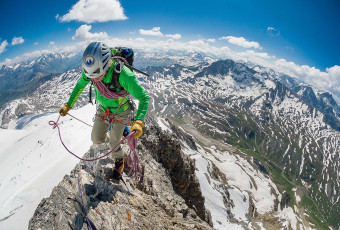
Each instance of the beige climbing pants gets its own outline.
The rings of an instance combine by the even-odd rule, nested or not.
[[[118,123],[114,123],[116,122],[111,123],[111,130],[109,134],[110,135],[107,135],[109,128],[110,125],[106,122],[100,117],[96,116],[93,127],[91,135],[91,139],[94,144],[100,144],[106,142],[110,143],[109,144],[109,151],[111,151],[118,143],[121,139],[122,138],[124,129],[126,124]],[[122,120],[127,121],[130,110],[129,109],[116,115],[114,116],[115,120]],[[116,150],[111,153],[112,158],[123,158],[124,156],[121,146],[118,146]],[[103,110],[99,107],[97,110],[97,114],[103,116],[105,115]]]

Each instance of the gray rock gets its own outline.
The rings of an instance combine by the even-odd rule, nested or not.
[[[204,199],[201,194],[198,181],[194,172],[194,163],[182,153],[179,141],[175,135],[163,133],[155,126],[145,129],[144,138],[140,139],[137,147],[140,161],[143,170],[141,179],[138,183],[134,177],[124,177],[125,183],[112,180],[112,172],[113,162],[110,158],[99,160],[93,167],[88,167],[87,163],[80,162],[70,174],[65,176],[63,180],[53,190],[50,197],[42,200],[29,223],[29,229],[72,229],[76,230],[89,229],[85,214],[85,212],[92,229],[203,229],[211,229],[211,219],[204,208]],[[195,205],[189,202],[191,193],[195,201]],[[85,157],[93,155],[93,151],[89,150]],[[128,165],[125,169],[125,176],[129,171]],[[128,146],[122,146],[125,151]],[[210,223],[204,222],[206,218]],[[160,152],[163,147],[164,152]]]

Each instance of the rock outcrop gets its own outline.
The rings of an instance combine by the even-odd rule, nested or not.
[[[121,181],[115,181],[111,179],[113,164],[113,160],[108,158],[99,161],[94,164],[81,162],[73,170],[70,175],[66,175],[60,183],[53,190],[50,197],[42,200],[29,223],[29,229],[90,229],[89,225],[94,229],[205,229],[213,229],[210,214],[204,209],[204,198],[201,193],[199,184],[195,174],[195,166],[193,161],[181,151],[179,136],[175,131],[171,134],[163,131],[156,125],[152,125],[145,129],[145,133],[138,143],[137,148],[142,168],[142,178],[139,183],[132,177],[124,177],[126,184]],[[86,152],[85,157],[93,157],[93,149]],[[148,118],[148,124],[156,124],[152,118]],[[126,166],[125,173],[130,170]],[[127,149],[127,145],[122,147]]]

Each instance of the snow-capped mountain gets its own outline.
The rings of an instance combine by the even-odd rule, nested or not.
[[[153,99],[152,105],[159,116],[165,116],[177,121],[184,128],[194,136],[197,132],[205,134],[208,139],[219,140],[225,143],[237,146],[261,162],[273,178],[274,182],[279,183],[281,188],[290,198],[292,203],[298,203],[294,198],[293,188],[302,190],[304,194],[302,204],[318,212],[310,212],[311,218],[320,222],[327,221],[336,226],[340,225],[337,217],[340,212],[339,196],[340,176],[339,158],[340,146],[340,134],[329,121],[325,112],[334,115],[335,121],[339,122],[338,112],[339,106],[335,103],[329,103],[327,111],[322,112],[307,100],[304,93],[299,94],[295,87],[291,89],[277,80],[276,75],[264,74],[243,64],[237,63],[230,60],[214,62],[206,67],[198,67],[192,68],[176,65],[168,67],[148,67],[146,71],[153,76],[145,84]],[[311,87],[304,87],[310,91]]]
[[[151,96],[150,108],[158,117],[157,122],[164,132],[173,132],[178,129],[183,131],[176,133],[181,143],[181,151],[194,160],[197,168],[195,173],[199,181],[202,193],[205,198],[204,206],[211,214],[211,221],[216,229],[222,229],[226,226],[237,229],[278,229],[284,226],[294,229],[328,229],[328,226],[339,227],[338,215],[340,211],[339,194],[340,183],[339,158],[340,147],[339,120],[339,108],[329,93],[321,92],[297,82],[288,76],[264,68],[237,63],[231,60],[215,61],[210,58],[192,55],[187,58],[181,57],[181,64],[173,64],[166,66],[155,65],[142,69],[153,77],[138,77]],[[18,123],[25,114],[55,112],[66,102],[73,87],[80,76],[80,69],[74,69],[62,74],[54,76],[25,97],[6,104],[0,111],[2,127],[12,127],[9,122],[16,118]],[[80,107],[87,103],[89,90],[85,90],[77,106]],[[278,225],[271,226],[268,224],[278,221]],[[148,62],[152,62],[154,56],[151,54]],[[169,58],[170,54],[166,54],[163,59]],[[170,120],[176,124],[171,125]]]
[[[19,63],[14,66],[9,66],[3,65],[0,70],[0,106],[4,103],[12,100],[16,98],[24,96],[28,93],[35,91],[36,88],[43,83],[50,80],[54,76],[57,74],[60,74],[68,70],[73,69],[79,66],[81,55],[67,52],[61,54],[57,53],[53,54],[51,53],[43,55],[35,59],[27,61],[28,62]]]
[[[80,77],[80,69],[74,69],[59,75],[55,75],[50,79],[36,88],[36,90],[28,94],[26,97],[17,99],[7,103],[3,106],[0,112],[0,126],[6,127],[9,122],[14,119],[21,117],[25,115],[34,114],[40,114],[50,112],[56,112],[67,102],[68,98],[71,93],[74,86]],[[80,107],[88,103],[89,99],[88,93],[84,93],[90,91],[88,86],[80,97],[76,105],[76,108]]]

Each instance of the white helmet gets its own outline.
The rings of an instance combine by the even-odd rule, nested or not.
[[[82,58],[82,70],[88,78],[92,78],[91,79],[99,77],[105,74],[109,67],[109,63],[111,59],[111,52],[109,47],[108,46],[101,42],[93,42],[88,45],[88,46],[84,52]]]

